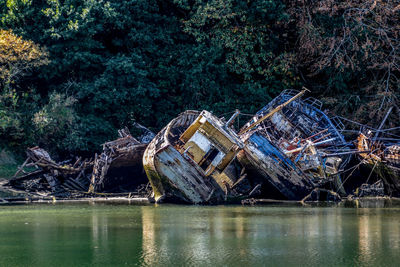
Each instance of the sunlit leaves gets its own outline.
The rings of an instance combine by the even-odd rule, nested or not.
[[[9,83],[14,82],[19,77],[25,74],[27,70],[43,65],[48,63],[47,57],[48,57],[46,50],[29,40],[24,40],[23,38],[16,35],[10,30],[4,30],[0,29],[0,78],[4,87],[8,87]]]

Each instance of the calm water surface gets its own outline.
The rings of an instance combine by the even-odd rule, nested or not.
[[[126,265],[167,266],[266,266],[288,266],[329,265],[348,266],[354,265],[377,266],[400,266],[400,208],[289,207],[285,206],[275,206],[253,207],[231,206],[204,207],[198,206],[175,206],[169,205],[153,206],[90,204],[33,204],[16,206],[0,206],[0,266],[84,266],[101,265],[105,266]]]

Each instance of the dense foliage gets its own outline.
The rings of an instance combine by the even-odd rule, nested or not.
[[[114,137],[117,129],[136,121],[157,131],[178,113],[186,109],[208,109],[219,115],[231,112],[236,108],[246,113],[253,113],[283,89],[307,86],[314,95],[321,97],[335,111],[363,122],[376,123],[389,106],[398,105],[399,87],[400,1],[339,1],[209,0],[10,0],[0,2],[0,79],[0,145],[17,151],[28,145],[40,144],[57,152],[81,152],[97,150],[101,143]]]

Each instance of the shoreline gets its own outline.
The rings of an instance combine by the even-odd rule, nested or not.
[[[128,197],[102,197],[84,198],[68,199],[46,198],[30,198],[28,197],[24,198],[0,198],[0,205],[20,204],[41,203],[47,204],[64,203],[119,203],[124,204],[122,203],[133,204],[150,204],[152,203],[149,198],[137,197],[130,198]]]
[[[237,203],[221,204],[228,206],[261,206],[276,205],[306,207],[318,206],[349,207],[358,207],[362,208],[375,207],[382,207],[394,205],[400,206],[400,198],[383,196],[372,197],[364,197],[347,199],[343,199],[339,202],[327,201],[317,201],[307,202],[287,200],[265,199],[252,199],[250,203]],[[151,198],[141,197],[125,197],[112,196],[108,197],[86,197],[70,199],[50,197],[12,197],[0,198],[0,205],[31,204],[46,204],[67,203],[71,204],[82,203],[88,203],[129,204],[142,204],[146,205],[150,204],[154,204],[154,202]],[[171,203],[165,203],[166,206],[172,204],[179,205],[188,206],[187,204]],[[199,206],[214,206],[212,205],[196,205]]]

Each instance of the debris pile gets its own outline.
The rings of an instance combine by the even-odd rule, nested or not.
[[[131,136],[128,129],[124,129],[119,131],[120,138],[110,142],[103,144],[103,152],[99,155],[95,155],[94,159],[83,159],[79,157],[73,160],[69,160],[57,163],[50,156],[48,152],[43,149],[38,147],[28,148],[26,152],[27,156],[26,160],[19,168],[13,178],[3,183],[1,187],[5,190],[30,196],[43,197],[53,196],[59,198],[70,198],[117,196],[142,197],[149,197],[152,191],[142,166],[142,156],[148,144],[139,142],[138,140]],[[24,171],[27,168],[31,168],[29,172]],[[141,137],[140,140],[146,140],[146,138]],[[150,133],[146,133],[147,138]]]
[[[56,163],[45,150],[38,147],[28,148],[26,152],[27,156],[26,160],[21,166],[12,179],[9,180],[8,185],[16,189],[23,190],[30,193],[45,196],[52,195],[60,197],[70,197],[73,191],[78,192],[87,190],[90,181],[88,178],[91,172],[93,165],[93,161],[85,159],[78,158],[75,162],[67,161]],[[36,169],[28,173],[24,171],[24,167],[32,167]]]
[[[384,196],[384,186],[382,180],[380,180],[372,184],[365,183],[355,190],[354,195],[358,197],[362,197],[379,196]]]

